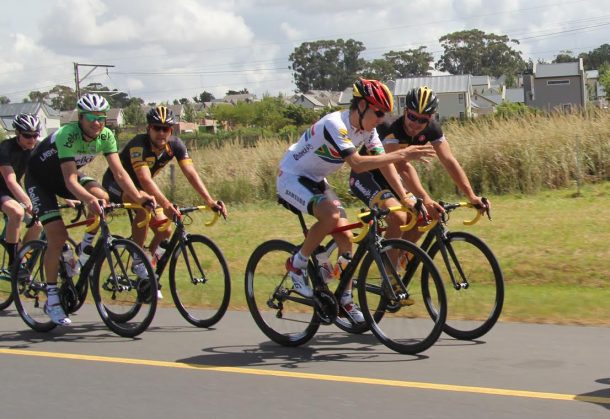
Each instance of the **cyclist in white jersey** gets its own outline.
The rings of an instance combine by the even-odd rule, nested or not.
[[[402,202],[410,207],[414,206],[401,183],[393,163],[435,156],[433,148],[429,145],[401,149],[385,154],[375,128],[393,108],[393,96],[385,85],[375,80],[359,79],[353,86],[353,98],[348,110],[329,114],[318,121],[307,130],[296,144],[291,145],[280,163],[280,172],[277,179],[277,195],[300,211],[314,216],[317,220],[311,227],[300,250],[286,262],[296,291],[307,298],[313,296],[313,291],[307,283],[306,274],[307,261],[324,237],[337,227],[349,224],[341,203],[324,178],[339,169],[345,161],[356,173],[380,168],[390,184],[399,194]],[[351,288],[341,297],[341,304],[346,312],[357,322],[364,321],[362,314],[352,299]],[[341,256],[350,257],[352,248],[350,231],[333,234]],[[362,145],[370,150],[377,149],[377,153],[362,155],[355,151]]]

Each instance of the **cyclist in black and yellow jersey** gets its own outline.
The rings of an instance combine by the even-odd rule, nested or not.
[[[67,124],[43,140],[32,153],[28,165],[25,184],[34,209],[43,225],[48,243],[44,258],[44,265],[46,274],[48,299],[45,305],[45,310],[53,322],[59,325],[69,325],[71,322],[64,312],[59,302],[57,283],[60,255],[68,236],[65,226],[58,208],[57,196],[68,199],[77,199],[84,203],[91,214],[102,214],[102,209],[98,200],[107,201],[109,197],[100,184],[93,179],[82,174],[79,169],[91,162],[98,154],[103,154],[117,181],[132,198],[134,202],[152,207],[155,205],[154,198],[136,188],[119,160],[116,140],[112,131],[105,127],[107,112],[110,107],[106,99],[96,94],[86,94],[77,101],[78,121]]]
[[[171,236],[171,229],[161,231],[158,227],[166,217],[170,218],[180,215],[153,179],[167,164],[175,158],[179,166],[189,183],[209,208],[217,209],[223,217],[227,217],[227,209],[222,201],[217,201],[211,196],[196,169],[184,143],[179,137],[172,135],[172,128],[176,121],[172,111],[165,106],[158,106],[150,109],[146,116],[147,124],[147,133],[137,135],[127,143],[119,155],[121,163],[129,175],[136,187],[155,197],[160,207],[157,212],[156,223],[151,223],[154,235],[148,247],[150,254],[154,257],[160,243]],[[103,179],[103,185],[109,193],[110,199],[114,202],[129,201],[129,196],[124,194],[123,189],[117,184],[112,170],[107,170]],[[144,214],[139,210],[132,224],[132,239],[143,248],[147,233],[147,227],[137,227],[144,218]],[[142,263],[134,263],[134,272],[139,275],[146,275],[146,270]]]
[[[376,128],[386,152],[390,153],[401,149],[428,144],[432,145],[439,160],[456,185],[471,203],[484,210],[489,201],[483,202],[482,198],[474,192],[465,172],[453,154],[439,122],[434,118],[438,105],[438,99],[432,90],[426,86],[411,89],[406,96],[406,104],[404,112],[400,117],[381,123]],[[443,210],[441,206],[431,198],[421,184],[416,170],[412,164],[405,160],[394,163],[407,190],[422,199],[428,213],[433,218],[437,218]],[[367,194],[375,195],[382,190],[390,190],[396,194],[378,170],[362,173],[351,172],[350,181],[351,188],[355,195],[368,204]],[[418,241],[422,234],[416,227],[402,234],[403,238],[413,242]],[[398,227],[389,225],[388,230],[395,231]],[[353,185],[361,185],[360,189]]]

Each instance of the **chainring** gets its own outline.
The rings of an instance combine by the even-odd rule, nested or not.
[[[339,305],[334,294],[325,288],[318,288],[314,290],[314,306],[316,314],[322,324],[328,325],[332,324],[339,314]]]

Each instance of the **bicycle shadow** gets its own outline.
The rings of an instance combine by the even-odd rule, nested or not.
[[[579,401],[595,404],[605,408],[605,409],[610,410],[610,378],[602,378],[594,381],[601,384],[609,385],[609,387],[602,389],[580,394],[576,396],[576,400]]]
[[[176,360],[176,362],[201,366],[216,366],[251,367],[260,366],[269,367],[276,366],[288,369],[297,369],[312,363],[345,362],[357,363],[362,362],[393,362],[410,362],[428,359],[428,356],[420,354],[414,355],[399,354],[391,351],[384,346],[371,334],[356,335],[337,332],[318,333],[309,343],[296,347],[285,347],[270,341],[263,342],[257,345],[221,346],[202,348],[204,354]]]

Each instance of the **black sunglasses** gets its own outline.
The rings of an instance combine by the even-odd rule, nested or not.
[[[425,124],[429,123],[430,119],[431,118],[421,118],[409,112],[407,112],[407,115],[408,119],[414,122],[416,122],[420,124]]]
[[[39,137],[39,133],[21,133],[21,134],[24,138],[31,139],[37,138]]]
[[[385,112],[378,110],[373,112],[375,113],[375,115],[379,118],[383,117],[385,116]]]
[[[171,127],[167,126],[153,125],[151,125],[152,129],[158,132],[163,131],[163,132],[167,132],[171,131]]]

